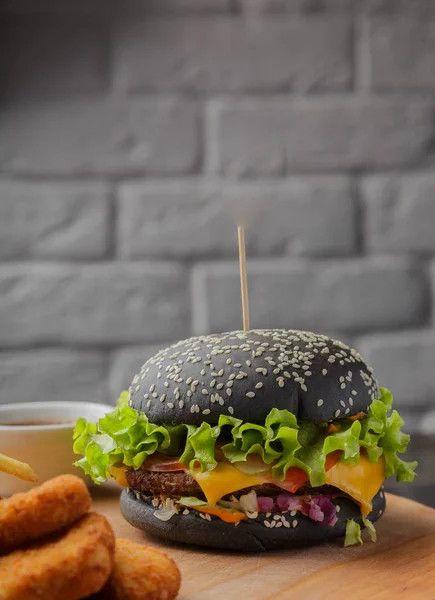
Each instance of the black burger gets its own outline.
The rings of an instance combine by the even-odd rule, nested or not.
[[[121,497],[121,513],[134,526],[168,540],[223,549],[255,551],[314,544],[345,536],[345,544],[361,543],[361,527],[366,527],[372,540],[376,534],[373,524],[385,511],[384,480],[394,474],[399,481],[413,481],[416,463],[405,462],[397,455],[406,451],[409,439],[401,430],[403,421],[392,407],[392,395],[378,386],[372,370],[355,350],[329,337],[308,332],[276,329],[232,332],[191,338],[162,350],[146,362],[128,390],[121,395],[117,408],[95,424],[79,419],[75,432],[74,452],[83,456],[77,463],[98,483],[112,477],[125,487]]]

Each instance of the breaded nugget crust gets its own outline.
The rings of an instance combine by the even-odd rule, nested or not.
[[[33,543],[24,549],[17,550],[6,556],[0,558],[0,600],[78,600],[96,592],[104,586],[112,570],[115,544],[113,530],[105,517],[96,513],[88,513],[68,529],[39,542]]]
[[[7,500],[3,500],[0,506],[0,554],[4,554],[28,542],[33,541],[60,530],[73,523],[88,511],[91,506],[91,498],[88,490],[82,479],[72,475],[62,475],[46,482],[24,493],[16,494]]]
[[[177,596],[180,588],[181,580],[180,572],[174,561],[161,551],[125,540],[116,540],[115,561],[111,577],[99,594],[93,596],[93,600],[174,600]]]

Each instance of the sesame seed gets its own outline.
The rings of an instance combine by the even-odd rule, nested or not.
[[[340,384],[341,383],[344,382],[345,379],[342,375],[339,379]]]
[[[229,405],[228,410],[230,413],[230,414],[234,414],[234,409],[231,405],[230,407]]]
[[[312,372],[310,371],[305,371],[305,375],[308,376],[308,377],[312,375]]]
[[[227,365],[231,365],[232,361],[231,357],[230,359],[229,357],[226,362]]]
[[[230,397],[232,394],[232,390],[231,388],[227,388],[226,390],[226,394]]]
[[[248,393],[247,391],[246,396],[250,398],[254,398],[255,397],[255,393],[251,391],[249,392]]]
[[[262,382],[259,382],[255,385],[255,389],[261,389],[263,387],[263,383]]]
[[[305,384],[301,384],[301,389],[305,392],[309,391],[307,390],[307,386]]]
[[[151,404],[151,400],[148,400],[147,405],[148,408],[150,408]]]
[[[265,520],[264,519],[263,524],[268,528],[270,528],[270,524],[269,521]]]
[[[324,399],[320,399],[317,401],[317,405],[318,407],[322,406],[324,401],[322,400]]]
[[[350,396],[349,398],[349,402],[350,406],[353,406],[354,404],[354,402],[352,398]]]
[[[184,407],[184,402],[185,401],[181,400],[179,402],[179,407],[182,408]]]
[[[297,518],[296,520],[295,518],[292,522],[292,527],[295,528],[296,528],[296,527],[298,524]]]
[[[174,404],[170,402],[168,404],[167,402],[167,406],[171,409],[172,409],[174,408]]]
[[[239,368],[243,365],[240,363],[236,363],[235,362],[234,367]]]
[[[213,388],[215,386],[216,382],[216,381],[214,378],[210,383],[210,387]]]
[[[145,398],[143,399],[148,399],[149,398],[149,394],[147,393],[145,393],[143,397]]]
[[[149,389],[150,392],[154,392],[156,386],[154,385],[156,384],[152,384]]]
[[[165,393],[161,395],[160,398],[160,402],[164,402],[166,398],[166,394]]]
[[[274,515],[273,519],[277,521],[277,520],[281,520],[281,516],[279,515]]]
[[[341,509],[340,505],[337,504],[336,507],[336,513],[339,513]]]
[[[224,369],[221,369],[218,373],[218,375],[219,377],[223,376],[224,373]]]
[[[190,514],[189,513],[189,510],[188,509],[184,509],[183,513],[181,514],[186,515]]]
[[[187,395],[189,398],[192,397],[192,392],[193,391],[189,390],[187,391]]]
[[[281,522],[276,522],[276,528],[282,527],[283,523]]]
[[[345,403],[342,399],[340,402],[340,404],[344,409],[345,407]]]
[[[325,377],[327,374],[327,369],[323,369],[322,372],[322,373]]]
[[[284,522],[283,520],[283,526],[287,528],[290,528],[290,524],[289,522],[285,520]]]
[[[206,373],[205,369],[202,369],[200,372],[201,375],[204,376],[206,375]]]
[[[337,410],[336,410],[334,414],[335,418],[337,418],[340,414],[341,411],[339,409]]]
[[[220,390],[224,387],[224,383],[220,382],[222,383],[218,383],[216,386],[216,389]]]
[[[227,387],[230,388],[233,386],[234,382],[234,380],[231,380],[227,382]]]
[[[202,389],[202,394],[205,395],[209,395],[209,393],[207,389]]]
[[[154,398],[158,398],[158,394],[155,392],[153,392],[152,397]]]
[[[224,399],[220,396],[218,396],[218,401],[221,406],[225,405],[224,404]]]
[[[272,528],[274,528],[276,525],[276,521],[271,521],[270,526]]]
[[[355,396],[357,395],[357,391],[356,390],[352,390],[351,394]]]
[[[340,387],[341,387],[342,390],[346,388],[346,384],[344,383],[342,383]]]
[[[202,414],[206,415],[210,414],[211,410],[210,412],[210,409],[204,409],[202,412]]]
[[[294,510],[290,512],[291,517],[292,516],[296,516],[297,512],[298,511]]]

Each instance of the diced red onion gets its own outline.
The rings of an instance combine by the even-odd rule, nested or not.
[[[334,526],[337,521],[336,511],[336,507],[327,497],[323,496],[315,496],[310,499],[309,504],[309,516],[312,520],[320,523],[324,525]]]
[[[310,519],[316,522],[323,523],[324,519],[324,514],[318,504],[312,500],[310,502],[309,511],[309,515]]]
[[[302,498],[291,494],[280,494],[277,498],[277,505],[280,511],[293,510],[301,510],[303,505]]]
[[[259,512],[272,512],[272,511],[274,507],[274,499],[271,497],[257,497],[258,509]]]

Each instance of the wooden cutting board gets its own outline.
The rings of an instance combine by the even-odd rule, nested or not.
[[[343,548],[341,542],[306,549],[255,554],[227,553],[170,544],[151,537],[129,525],[119,512],[119,488],[103,486],[93,490],[94,502],[93,509],[107,515],[118,537],[128,539],[164,550],[176,561],[182,573],[182,587],[179,600],[282,600],[286,599],[309,600],[435,600],[435,510],[409,500],[388,494],[386,514],[376,523],[378,542],[374,544],[368,541],[361,547]]]

